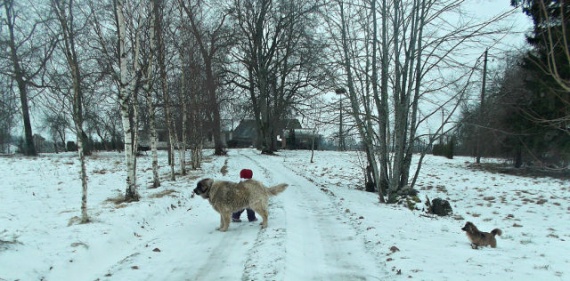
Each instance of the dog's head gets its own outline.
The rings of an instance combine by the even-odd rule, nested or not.
[[[209,196],[209,192],[213,184],[213,179],[208,178],[202,180],[197,183],[197,187],[192,191],[196,194],[199,195],[205,199],[207,199]]]
[[[472,233],[476,231],[476,228],[474,224],[470,222],[466,222],[465,226],[461,229],[464,231],[469,232],[467,233]]]

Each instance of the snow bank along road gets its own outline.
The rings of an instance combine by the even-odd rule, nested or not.
[[[350,220],[326,192],[284,166],[282,157],[260,155],[253,150],[233,150],[229,158],[217,158],[204,172],[205,177],[238,181],[240,168],[251,168],[254,172],[254,178],[263,182],[268,186],[283,182],[289,184],[288,190],[270,199],[268,229],[261,230],[257,223],[248,223],[244,212],[241,223],[231,223],[229,230],[224,233],[215,230],[219,223],[219,217],[206,200],[197,196],[190,199],[189,195],[197,180],[178,184],[182,187],[187,185],[190,209],[175,212],[162,222],[163,226],[156,226],[157,231],[140,240],[140,244],[134,245],[131,253],[101,273],[99,280],[118,280],[135,277],[139,280],[386,280],[390,274],[383,266],[384,262],[367,251],[364,238],[360,236]],[[220,172],[222,165],[227,166],[228,174],[223,176]]]

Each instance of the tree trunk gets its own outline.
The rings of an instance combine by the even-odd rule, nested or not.
[[[376,184],[380,183],[378,171],[379,171],[375,152],[373,148],[374,136],[370,120],[370,106],[364,106],[365,113],[361,113],[361,109],[353,81],[353,77],[351,65],[351,58],[349,54],[349,43],[346,29],[347,19],[345,16],[343,3],[340,3],[341,23],[342,24],[341,31],[341,40],[343,56],[343,65],[347,78],[348,92],[351,104],[353,118],[355,119],[357,128],[360,136],[363,140],[365,152],[366,152],[368,165],[372,173],[374,183]],[[379,193],[380,201],[384,203],[384,198],[381,192]],[[365,119],[360,118],[364,115]]]
[[[389,19],[387,1],[383,0],[382,3],[382,43],[381,72],[380,100],[375,102],[378,104],[378,108],[380,136],[379,142],[380,144],[380,181],[377,185],[381,193],[379,201],[384,202],[383,194],[386,194],[389,187],[389,175],[388,168],[390,164],[389,159],[389,151],[390,153],[389,141],[391,137],[389,133],[388,126],[390,119],[388,98],[389,59],[389,51],[388,28],[387,24]]]
[[[33,136],[29,112],[27,84],[24,71],[20,64],[21,59],[18,54],[18,50],[16,45],[14,32],[15,22],[14,22],[16,15],[13,14],[13,7],[14,1],[4,1],[4,6],[6,14],[6,20],[5,20],[9,34],[9,38],[8,45],[10,53],[10,58],[14,73],[14,80],[16,81],[19,93],[24,129],[24,144],[22,154],[29,156],[35,156],[37,153],[33,140]]]
[[[75,125],[77,146],[80,163],[80,175],[82,184],[81,217],[81,223],[86,223],[90,221],[87,210],[88,192],[88,187],[85,156],[91,153],[85,149],[86,145],[87,137],[83,129],[83,92],[81,71],[76,51],[74,25],[73,6],[74,2],[72,0],[67,3],[69,7],[61,6],[65,3],[53,0],[52,4],[62,29],[63,41],[63,49],[72,80],[73,90],[73,98],[72,102],[73,110],[73,118]]]
[[[226,153],[222,139],[221,130],[221,125],[220,108],[217,96],[216,90],[217,88],[212,68],[211,61],[206,62],[206,66],[207,92],[208,92],[213,116],[212,133],[214,141],[215,149],[215,155],[225,155]]]
[[[377,52],[378,44],[376,39],[378,35],[377,19],[376,12],[372,12],[373,30],[372,39],[374,37],[372,49],[372,87],[374,100],[378,112],[379,132],[379,148],[378,152],[380,160],[378,167],[379,171],[371,171],[372,175],[377,174],[377,178],[374,179],[375,188],[378,192],[379,196],[379,200],[382,204],[386,201],[384,197],[388,188],[388,171],[389,161],[388,152],[389,154],[388,141],[389,137],[387,127],[389,122],[388,105],[388,76],[387,76],[389,65],[388,49],[387,30],[387,21],[388,19],[386,11],[386,0],[384,0],[381,11],[382,15],[382,55],[380,59],[381,68],[380,93],[378,93],[378,65]],[[377,0],[372,0],[371,5],[371,10],[376,11]],[[372,168],[373,166],[368,166]]]
[[[130,99],[134,99],[134,80],[128,68],[128,64],[126,44],[126,26],[123,10],[123,0],[115,0],[116,14],[118,29],[119,67],[120,67],[120,83],[118,97],[121,112],[121,116],[124,133],[124,149],[127,171],[125,201],[138,201],[140,198],[137,187],[136,180],[136,147],[133,146],[133,129],[135,134],[137,129],[132,127],[133,121],[130,115]],[[138,72],[138,44],[135,45],[135,58],[133,62],[135,65],[134,69]]]
[[[149,53],[148,63],[145,75],[145,82],[143,86],[148,109],[149,119],[150,141],[152,169],[153,178],[151,188],[157,188],[161,186],[158,170],[158,163],[157,142],[158,136],[156,128],[156,109],[154,103],[152,85],[154,70],[154,54],[156,49],[155,32],[153,28],[149,28],[149,44],[150,48]],[[153,23],[155,14],[154,11],[155,8],[154,1],[150,1],[150,5],[152,21]]]
[[[517,168],[521,168],[523,163],[522,150],[522,144],[518,143],[516,146],[515,151],[515,156],[514,167]]]
[[[181,88],[180,99],[182,100],[181,105],[182,125],[181,123],[182,130],[181,135],[182,133],[182,138],[180,146],[180,157],[181,175],[187,175],[186,162],[187,134],[187,125],[188,121],[187,110],[187,93],[188,89],[186,83],[187,83],[186,78],[187,77],[185,69],[183,65],[181,73]],[[184,63],[184,56],[185,55],[181,54],[182,60]]]
[[[169,138],[170,156],[169,160],[171,175],[170,180],[176,180],[175,171],[175,155],[176,147],[178,147],[178,138],[175,129],[174,121],[171,106],[172,108],[170,94],[168,91],[168,84],[166,66],[165,58],[166,54],[166,48],[163,36],[163,14],[162,16],[163,5],[162,0],[154,0],[154,27],[155,31],[158,62],[160,72],[161,88],[164,100],[164,107]]]

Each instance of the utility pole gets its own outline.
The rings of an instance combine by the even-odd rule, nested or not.
[[[444,138],[445,130],[444,132],[445,118],[445,109],[443,108],[441,108],[441,116],[442,120],[440,140],[440,144],[444,145]]]
[[[342,100],[343,96],[346,92],[347,91],[343,88],[339,88],[334,91],[340,96],[339,100],[340,99],[339,103],[340,103],[339,107],[340,115],[339,134],[339,149],[340,151],[344,151],[346,150],[343,133],[343,113]]]
[[[487,65],[488,52],[488,48],[487,48],[484,53],[483,77],[482,82],[481,98],[479,114],[478,134],[477,137],[477,148],[476,163],[480,165],[481,153],[482,155],[481,150],[482,127],[483,123],[483,111],[485,96],[486,79]]]

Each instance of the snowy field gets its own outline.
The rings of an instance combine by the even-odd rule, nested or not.
[[[533,178],[486,172],[469,168],[471,158],[458,157],[452,160],[427,155],[417,187],[421,199],[438,197],[450,200],[455,213],[449,217],[433,217],[420,210],[412,211],[403,206],[379,204],[377,195],[361,191],[363,174],[360,164],[362,154],[316,151],[314,163],[310,163],[310,151],[281,151],[278,156],[264,156],[251,149],[230,150],[228,157],[212,157],[207,153],[203,169],[169,182],[165,154],[160,154],[162,188],[148,189],[152,174],[149,155],[138,158],[138,180],[142,197],[141,202],[117,205],[112,201],[124,192],[125,178],[122,153],[98,153],[88,159],[89,183],[89,214],[94,222],[87,224],[76,224],[80,213],[81,191],[78,162],[74,154],[53,154],[30,158],[15,156],[0,157],[0,280],[90,280],[426,280],[570,280],[570,181],[550,178]],[[257,223],[247,222],[245,212],[240,223],[232,223],[227,233],[218,232],[219,217],[206,200],[191,194],[197,180],[204,177],[238,181],[241,168],[253,169],[254,178],[270,185],[286,182],[290,188],[270,201],[269,227],[262,231]],[[461,228],[468,221],[472,221],[484,232],[500,227],[504,234],[497,238],[498,247],[473,250]],[[224,165],[229,173],[222,174]]]

